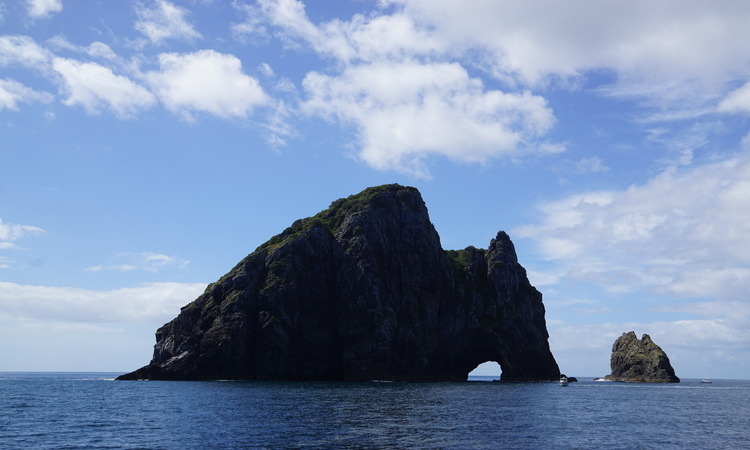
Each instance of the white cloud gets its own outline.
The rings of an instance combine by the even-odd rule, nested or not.
[[[522,227],[515,231],[518,236],[534,239],[543,256],[554,261],[572,278],[592,282],[612,291],[631,292],[641,289],[684,297],[705,297],[726,300],[750,301],[750,254],[747,250],[750,234],[750,162],[747,154],[719,162],[680,171],[669,169],[642,185],[634,185],[623,191],[586,192],[539,206],[543,217],[539,224]]]
[[[14,248],[16,241],[32,236],[36,236],[46,233],[43,229],[33,226],[27,225],[4,223],[0,218],[0,249],[5,249]]]
[[[286,78],[280,78],[274,86],[274,89],[280,92],[291,93],[296,93],[297,89],[296,85],[290,79]]]
[[[0,218],[0,250],[13,250],[22,249],[16,242],[29,237],[38,236],[44,234],[45,230],[34,226],[8,223],[4,223]],[[0,269],[4,269],[13,268],[18,266],[18,262],[10,258],[4,256],[0,256]]]
[[[270,65],[266,63],[262,63],[259,67],[260,70],[263,75],[270,78],[270,77],[274,77],[275,74],[273,70]]]
[[[718,109],[723,112],[743,112],[747,113],[750,112],[750,81],[741,87],[729,93],[720,103]]]
[[[592,156],[594,157],[583,158],[578,161],[575,165],[575,169],[576,173],[582,174],[593,173],[599,173],[606,172],[610,169],[603,162],[601,158],[597,156]]]
[[[6,269],[10,268],[14,266],[16,262],[8,258],[0,256],[0,269]],[[6,243],[0,243],[0,249],[6,249],[10,247],[3,244],[8,244]]]
[[[232,7],[245,14],[245,19],[239,23],[233,23],[231,27],[234,39],[245,42],[249,38],[255,39],[258,43],[265,42],[268,37],[268,30],[265,23],[266,18],[260,6],[253,4],[241,3],[233,0]]]
[[[511,93],[486,89],[480,79],[471,77],[465,68],[446,53],[447,45],[443,38],[404,14],[356,15],[348,21],[334,20],[317,25],[308,18],[303,4],[296,0],[262,0],[252,7],[243,6],[252,24],[240,28],[249,33],[274,34],[290,47],[306,45],[323,57],[335,60],[339,64],[333,71],[307,73],[302,83],[307,96],[302,103],[303,111],[353,126],[357,133],[358,156],[372,167],[383,170],[394,170],[428,178],[427,159],[437,154],[458,162],[483,163],[502,156],[515,157],[529,152],[538,153],[560,152],[563,147],[540,139],[553,125],[554,117],[545,100],[526,91]],[[260,25],[258,17],[262,17],[272,30]]]
[[[18,104],[22,102],[27,103],[36,101],[46,103],[51,102],[53,98],[51,94],[44,92],[39,92],[25,86],[17,81],[10,79],[0,79],[0,110],[4,109],[17,110]]]
[[[750,303],[746,303],[738,301],[704,301],[675,305],[669,305],[658,308],[658,312],[674,312],[691,314],[711,318],[719,319],[735,327],[750,327]]]
[[[262,126],[267,132],[266,141],[271,148],[276,149],[286,146],[288,137],[296,135],[296,131],[290,123],[289,119],[293,112],[287,103],[280,101],[275,101],[267,110]]]
[[[63,7],[62,0],[27,0],[27,9],[29,16],[35,19],[46,18],[54,14],[62,11]]]
[[[552,169],[558,176],[558,182],[563,185],[569,184],[571,180],[577,176],[584,175],[605,173],[609,171],[610,169],[599,156],[583,157],[577,161],[565,161],[553,165]]]
[[[151,9],[140,2],[135,9],[138,19],[135,25],[135,29],[144,34],[152,43],[159,44],[168,39],[193,40],[202,37],[186,19],[188,11],[166,0],[156,0]]]
[[[517,2],[510,0],[477,0],[469,7],[462,3],[443,0],[396,0],[389,2],[402,5],[406,14],[426,27],[431,26],[458,50],[481,47],[489,56],[481,60],[500,77],[509,77],[525,83],[536,83],[550,76],[577,77],[587,70],[610,69],[617,71],[620,82],[645,86],[647,80],[662,87],[669,81],[679,83],[691,78],[720,83],[737,73],[747,73],[746,61],[750,51],[750,42],[744,39],[747,22],[750,18],[750,5],[744,2],[718,3],[699,1],[668,0],[656,3],[647,1],[605,2],[586,0],[572,3],[544,0],[529,2]]]
[[[177,315],[180,307],[195,299],[207,286],[203,283],[151,283],[133,287],[110,290],[96,290],[67,287],[53,287],[17,284],[8,282],[0,282],[0,317],[27,321],[50,320],[82,323],[121,322],[145,322],[157,320],[169,320]]]
[[[296,0],[260,0],[257,6],[250,7],[246,6],[240,7],[247,14],[247,22],[233,26],[236,33],[252,35],[257,34],[267,34],[268,30],[260,23],[259,18],[263,18],[272,25],[282,30],[277,35],[290,46],[296,46],[300,42],[310,45],[316,52],[346,62],[402,59],[418,55],[427,55],[443,50],[445,45],[438,36],[418,26],[411,17],[398,13],[368,17],[360,14],[353,16],[350,21],[334,20],[317,26],[310,21],[306,14],[304,4]]]
[[[27,36],[0,36],[0,65],[12,65],[17,64],[28,67],[35,68],[43,68],[49,60],[51,56],[47,50],[40,46],[31,38]]]
[[[147,90],[124,76],[115,74],[111,69],[95,63],[78,61],[64,58],[54,58],[53,67],[62,77],[67,98],[63,101],[67,105],[81,105],[89,114],[97,114],[103,109],[110,109],[117,115],[124,118],[130,117],[140,110],[152,106],[155,102],[154,96]]]
[[[649,108],[638,116],[639,121],[671,122],[705,117],[715,112],[717,103],[726,96],[726,87],[745,84],[750,77],[750,41],[745,39],[746,25],[750,19],[750,3],[736,2],[720,4],[695,0],[672,0],[656,3],[646,1],[622,2],[578,1],[573,4],[551,0],[520,2],[509,0],[475,0],[469,8],[465,3],[445,0],[382,0],[371,13],[315,24],[306,14],[304,4],[297,0],[259,0],[252,6],[236,6],[247,15],[247,22],[234,26],[235,33],[254,36],[277,37],[289,48],[306,47],[335,63],[325,74],[332,81],[354,67],[377,67],[415,62],[434,66],[457,63],[465,67],[480,68],[513,89],[555,85],[569,90],[584,86],[589,77],[600,85],[594,89],[598,94],[632,99]],[[724,99],[719,109],[733,112],[750,110],[747,88],[743,87]],[[690,163],[693,149],[684,149],[680,156],[682,163]],[[399,169],[413,172],[422,162],[404,161],[407,166]],[[605,166],[589,165],[588,171],[603,171]]]
[[[193,120],[193,112],[204,112],[223,118],[242,118],[247,116],[255,107],[265,105],[270,101],[257,79],[243,73],[241,60],[232,55],[219,53],[212,50],[203,50],[188,54],[165,53],[159,55],[160,71],[147,74],[149,83],[167,108],[188,120]]]
[[[123,252],[117,255],[109,262],[106,264],[85,268],[89,272],[114,271],[127,272],[137,270],[143,270],[153,272],[157,272],[166,268],[172,268],[183,269],[189,264],[189,260],[163,254],[150,252],[136,253]]]
[[[358,131],[361,158],[374,168],[402,170],[418,176],[428,176],[424,159],[434,153],[459,162],[484,162],[501,155],[514,155],[532,146],[536,138],[546,132],[554,122],[554,118],[544,99],[527,93],[514,94],[485,90],[480,80],[471,78],[459,64],[424,64],[413,62],[394,64],[386,63],[348,67],[340,76],[334,77],[312,72],[305,77],[303,85],[308,96],[303,108],[307,111],[354,124]]]
[[[51,45],[57,48],[76,52],[88,55],[89,57],[107,60],[113,60],[117,59],[117,56],[111,48],[107,44],[97,41],[93,42],[87,46],[81,46],[73,44],[63,37],[61,36],[56,36],[46,41]]]

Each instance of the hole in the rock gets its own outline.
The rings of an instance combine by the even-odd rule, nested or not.
[[[502,371],[500,365],[496,362],[492,361],[488,361],[480,364],[468,374],[468,381],[487,381],[500,380],[501,375]]]

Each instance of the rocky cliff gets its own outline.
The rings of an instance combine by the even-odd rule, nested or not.
[[[484,361],[496,361],[501,365],[503,381],[534,380],[557,380],[560,372],[549,348],[541,294],[528,281],[525,270],[519,265],[512,241],[501,231],[486,249],[443,250],[419,192],[414,188],[386,184],[334,202],[316,216],[299,220],[254,251],[157,331],[152,363],[119,379],[298,379],[321,380],[465,380],[469,372]]]
[[[665,352],[653,342],[648,334],[644,334],[640,341],[632,330],[618,338],[613,345],[610,363],[612,373],[604,378],[616,381],[661,383],[672,382],[679,383],[679,379],[676,375]]]

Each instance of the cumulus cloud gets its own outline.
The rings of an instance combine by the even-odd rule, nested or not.
[[[110,110],[120,117],[126,118],[145,108],[151,107],[155,102],[155,98],[148,90],[124,76],[115,74],[111,69],[96,63],[80,61],[58,57],[53,59],[53,68],[62,78],[64,85],[64,91],[67,97],[63,102],[67,105],[81,105],[89,114],[97,114],[106,109]]]
[[[180,308],[200,295],[207,285],[203,283],[151,283],[133,287],[110,290],[96,290],[67,287],[56,287],[25,285],[8,282],[0,282],[0,318],[32,321],[47,320],[83,323],[145,322],[170,319],[177,315]]]
[[[163,254],[150,252],[136,253],[123,252],[118,254],[110,261],[106,264],[88,267],[86,271],[90,272],[113,271],[128,272],[138,270],[143,270],[153,272],[157,272],[166,268],[172,268],[183,269],[189,264],[189,260]]]
[[[48,103],[52,101],[52,95],[45,92],[39,92],[25,86],[17,81],[10,79],[0,79],[0,110],[4,109],[17,110],[19,103],[39,102]]]
[[[329,76],[314,72],[307,75],[302,84],[308,96],[304,104],[304,110],[354,124],[359,133],[360,157],[374,168],[402,170],[418,176],[428,176],[424,159],[431,154],[438,154],[460,162],[484,162],[501,154],[514,154],[548,130],[554,122],[554,118],[544,99],[527,93],[515,94],[484,90],[480,80],[470,78],[465,69],[457,64],[427,64],[406,62],[398,64],[385,63],[349,67],[339,76]]]
[[[190,41],[202,37],[186,19],[188,11],[166,0],[157,0],[153,3],[153,7],[149,7],[141,3],[136,6],[135,11],[138,19],[135,24],[135,29],[142,33],[154,44],[159,44],[166,40],[171,39],[186,40]]]
[[[27,9],[29,16],[35,19],[50,17],[52,15],[61,12],[63,8],[62,0],[27,0]]]
[[[574,195],[540,206],[541,220],[539,224],[521,227],[515,232],[519,237],[533,238],[543,256],[557,264],[568,277],[587,281],[620,292],[632,292],[640,289],[683,297],[708,297],[723,300],[749,301],[745,293],[750,292],[750,254],[746,250],[750,237],[750,160],[746,154],[723,161],[684,170],[669,169],[641,185],[634,185],[623,191],[593,191]]]
[[[257,79],[243,73],[241,60],[232,55],[219,53],[212,50],[204,50],[186,54],[166,53],[158,55],[160,71],[150,72],[147,76],[149,83],[165,106],[170,110],[181,115],[185,120],[194,120],[194,112],[206,113],[223,118],[244,118],[257,106],[266,105],[270,100],[260,85]]]
[[[374,168],[401,171],[420,177],[429,177],[426,159],[438,154],[457,162],[484,163],[501,156],[517,156],[530,152],[554,152],[562,150],[562,146],[545,142],[541,138],[553,125],[554,117],[545,100],[526,91],[508,92],[486,89],[479,79],[471,77],[461,64],[449,58],[442,37],[419,25],[409,16],[399,13],[367,16],[357,14],[349,21],[336,20],[316,25],[306,15],[303,4],[296,0],[261,1],[247,11],[254,25],[242,28],[250,32],[269,34],[273,33],[289,46],[307,45],[321,56],[335,60],[339,66],[333,71],[308,73],[302,82],[306,96],[301,105],[308,114],[329,118],[353,127],[357,132],[358,157]],[[257,25],[258,17],[263,17],[272,30]]]

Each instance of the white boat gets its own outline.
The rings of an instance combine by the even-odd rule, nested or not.
[[[559,382],[561,387],[562,386],[568,386],[568,378],[565,376],[561,376]]]
[[[712,381],[708,379],[704,379],[700,380],[700,383],[704,383],[708,384],[712,383]]]

